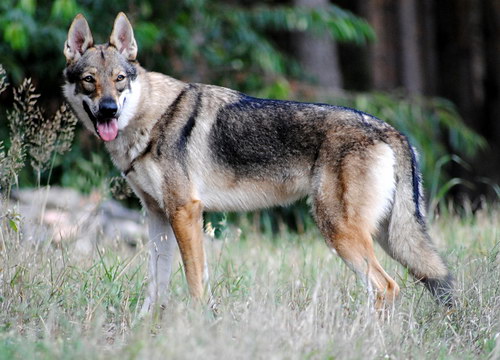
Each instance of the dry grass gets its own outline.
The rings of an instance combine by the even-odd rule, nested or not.
[[[457,309],[448,312],[436,305],[427,292],[390,259],[382,258],[383,266],[396,278],[402,289],[402,296],[393,309],[389,321],[380,321],[370,312],[365,291],[339,259],[330,254],[316,231],[300,237],[290,233],[279,239],[264,238],[243,228],[244,238],[237,240],[237,232],[227,231],[225,241],[208,241],[212,287],[218,307],[216,312],[190,302],[180,264],[176,265],[172,281],[170,305],[160,319],[138,320],[137,314],[145,291],[146,253],[142,248],[132,255],[120,246],[95,249],[94,256],[81,259],[73,251],[73,242],[57,248],[48,240],[37,245],[19,242],[18,235],[4,222],[0,233],[2,245],[0,265],[0,359],[65,359],[184,359],[373,359],[388,358],[471,359],[500,357],[499,333],[500,287],[499,275],[500,209],[491,208],[471,216],[444,216],[435,220],[432,230],[457,278]]]

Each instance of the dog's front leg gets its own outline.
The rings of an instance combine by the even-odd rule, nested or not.
[[[170,279],[175,248],[175,236],[171,226],[164,216],[148,211],[149,225],[149,276],[148,293],[141,310],[141,315],[148,313],[154,305],[166,306],[168,291],[168,287]]]
[[[199,200],[192,200],[177,208],[172,217],[172,225],[182,257],[190,293],[195,298],[201,300],[204,292],[203,281],[205,269],[205,257],[203,245],[202,216],[202,206]]]

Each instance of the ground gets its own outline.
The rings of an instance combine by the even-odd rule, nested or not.
[[[134,251],[126,250],[119,241],[100,245],[88,256],[76,256],[73,250],[77,239],[54,244],[50,240],[36,244],[20,242],[14,228],[5,226],[1,229],[0,294],[0,359],[198,359],[405,359],[495,359],[500,358],[500,255],[500,208],[492,206],[476,213],[459,216],[443,212],[431,222],[431,232],[456,278],[456,308],[448,311],[437,305],[422,286],[416,283],[400,266],[377,250],[383,266],[401,286],[401,297],[390,310],[389,318],[384,321],[372,313],[363,286],[337,257],[330,253],[315,229],[301,235],[285,232],[273,238],[253,232],[245,223],[238,228],[228,227],[220,240],[207,239],[212,288],[216,305],[215,311],[190,301],[181,266],[176,263],[172,280],[170,304],[160,317],[139,319],[138,312],[144,296],[147,253],[142,245]]]

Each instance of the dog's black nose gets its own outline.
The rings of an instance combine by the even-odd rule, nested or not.
[[[118,109],[116,102],[111,98],[105,98],[101,100],[99,107],[99,111],[101,116],[105,118],[113,118],[116,113]]]

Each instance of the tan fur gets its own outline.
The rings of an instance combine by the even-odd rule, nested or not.
[[[399,288],[393,279],[382,268],[375,256],[372,237],[377,231],[377,220],[383,217],[383,211],[379,212],[378,217],[372,217],[373,209],[377,203],[384,203],[377,199],[378,193],[367,193],[366,188],[374,188],[373,184],[377,179],[373,166],[378,158],[377,154],[384,153],[386,145],[378,144],[373,146],[374,150],[366,157],[355,153],[346,158],[342,167],[341,176],[336,176],[325,169],[320,176],[323,180],[316,196],[315,217],[328,245],[364,280],[367,286],[371,285],[375,287],[376,298],[375,305],[377,309],[381,310],[384,303],[391,303],[399,292]],[[390,204],[382,205],[388,208]],[[331,194],[337,194],[333,198]]]
[[[346,229],[334,235],[331,240],[332,245],[339,255],[362,279],[366,279],[366,283],[370,283],[375,287],[376,299],[375,306],[377,310],[383,310],[384,304],[392,303],[399,292],[399,288],[395,281],[386,273],[379,263],[375,256],[372,239],[370,234],[355,224],[344,225]]]
[[[202,207],[200,202],[196,200],[192,200],[187,203],[176,210],[172,217],[172,224],[177,240],[185,268],[186,277],[191,295],[198,299],[202,299],[203,295],[203,277],[205,256],[203,246],[202,221]]]
[[[131,25],[124,14],[120,13],[115,21],[109,44],[94,46],[88,25],[82,16],[77,16],[69,31],[64,51],[67,61],[65,95],[75,112],[89,130],[97,136],[96,125],[109,120],[100,115],[102,98],[113,99],[117,106],[116,117],[119,131],[114,139],[107,139],[105,145],[117,168],[122,172],[147,211],[150,218],[150,285],[142,311],[148,312],[154,304],[164,305],[172,258],[171,253],[174,236],[180,249],[190,293],[199,300],[203,297],[205,260],[202,237],[202,211],[250,210],[288,204],[300,198],[309,197],[314,218],[327,243],[365,282],[371,295],[373,289],[377,309],[393,301],[399,291],[398,285],[381,267],[374,254],[373,236],[387,253],[407,267],[443,303],[450,303],[452,282],[446,266],[434,247],[425,227],[421,189],[415,155],[406,138],[386,123],[356,110],[326,105],[289,102],[252,98],[232,90],[212,85],[188,84],[165,75],[144,70],[136,61],[137,47]],[[87,74],[92,75],[92,82],[84,81]]]

